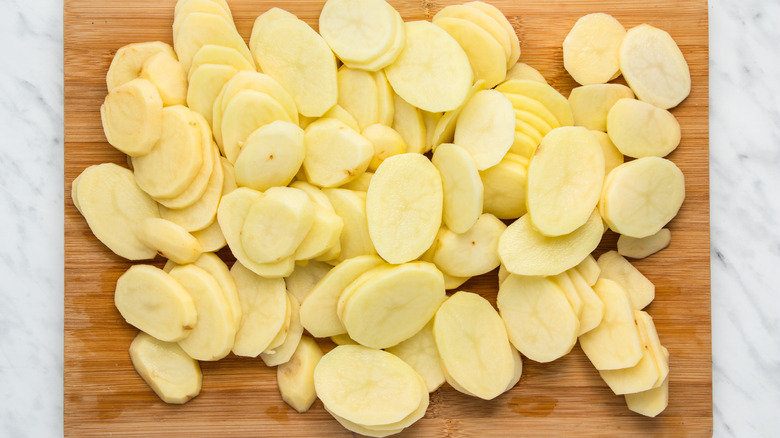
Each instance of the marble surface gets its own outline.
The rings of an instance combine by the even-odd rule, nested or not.
[[[780,146],[780,27],[780,5],[777,1],[711,0],[710,18],[712,314],[714,407],[714,436],[775,436],[780,426],[780,340],[780,295],[776,278],[780,260]],[[63,303],[63,113],[62,0],[3,0],[0,5],[0,107],[0,121],[5,139],[0,147],[0,280],[0,437],[38,437],[62,435]]]

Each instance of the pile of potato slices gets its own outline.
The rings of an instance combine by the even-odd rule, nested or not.
[[[72,201],[98,239],[114,253],[132,262],[167,258],[165,266],[135,263],[116,281],[115,304],[125,321],[140,330],[129,351],[135,369],[165,403],[185,403],[201,392],[200,361],[216,361],[229,355],[257,357],[276,368],[281,398],[302,413],[318,398],[337,421],[352,432],[379,437],[401,432],[425,415],[431,393],[445,383],[466,395],[490,400],[515,387],[522,373],[522,358],[546,364],[568,354],[577,342],[608,386],[639,414],[656,417],[668,404],[669,351],[661,344],[651,316],[643,310],[654,298],[656,288],[627,258],[646,258],[670,245],[669,224],[686,198],[684,175],[667,156],[681,143],[680,126],[671,111],[690,93],[690,75],[683,55],[669,34],[646,23],[628,30],[604,12],[586,15],[576,22],[562,44],[564,67],[579,84],[566,98],[522,59],[516,30],[500,10],[482,0],[444,7],[428,21],[407,21],[385,0],[326,0],[319,17],[319,32],[282,7],[258,15],[247,44],[237,30],[226,0],[178,0],[173,19],[173,45],[158,41],[133,43],[118,49],[105,77],[108,91],[100,113],[108,143],[128,156],[128,167],[107,163],[87,167],[72,183]],[[459,288],[470,278],[498,271],[497,307],[479,295]],[[607,229],[620,234],[616,250],[592,256]],[[325,354],[315,339],[325,338],[338,345]],[[216,255],[225,246],[236,262]],[[627,85],[610,82],[622,75]]]

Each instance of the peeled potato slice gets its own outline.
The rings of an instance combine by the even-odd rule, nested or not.
[[[285,278],[286,289],[302,304],[308,295],[320,281],[333,267],[326,263],[314,260],[309,260],[306,264],[300,265],[297,264],[292,274]]]
[[[612,370],[600,370],[599,373],[602,378],[616,395],[620,395],[645,391],[655,387],[656,382],[662,382],[665,376],[661,376],[660,371],[657,366],[656,359],[650,346],[649,331],[640,329],[639,331],[642,348],[642,357],[637,364],[631,367]],[[663,357],[659,357],[658,360],[663,360]],[[639,320],[636,325],[639,326]]]
[[[433,261],[442,271],[452,276],[461,277],[470,277],[484,274],[491,271],[499,266],[500,262],[497,251],[498,241],[506,226],[503,222],[494,216],[486,213],[479,216],[474,225],[464,233],[457,233],[446,229],[438,235]]]
[[[546,84],[547,82],[543,75],[538,70],[523,62],[516,62],[515,64],[508,67],[505,81],[516,79],[525,80],[532,80]]]
[[[366,193],[345,189],[323,189],[336,212],[341,218],[344,224],[340,237],[340,254],[336,256],[340,262],[360,255],[377,254],[370,236],[366,216]]]
[[[186,99],[187,106],[201,114],[206,119],[210,126],[213,126],[213,113],[214,103],[219,95],[223,87],[239,70],[229,65],[204,64],[195,68],[190,76]]]
[[[590,130],[607,131],[607,114],[614,104],[619,100],[625,98],[632,99],[634,95],[630,88],[621,84],[607,83],[609,84],[594,84],[575,87],[571,92],[568,99],[571,109],[575,125],[585,127]]]
[[[641,392],[630,394],[624,396],[629,410],[650,417],[654,417],[661,413],[668,406],[669,388],[668,390],[669,378],[667,377],[663,382],[661,386]]]
[[[503,47],[486,31],[467,19],[448,17],[439,17],[434,19],[433,23],[443,29],[455,39],[467,55],[474,75],[474,80],[484,80],[487,88],[491,88],[503,81],[506,75],[506,59]]]
[[[603,13],[593,13],[584,16],[579,19],[567,35],[563,42],[563,59],[564,67],[575,80],[582,85],[593,84],[603,84],[614,78],[619,72],[618,51],[626,34],[625,28],[611,15]]]
[[[451,230],[456,233],[463,233],[470,229],[475,223],[482,212],[484,189],[480,174],[473,159],[468,151],[454,144],[441,144],[436,149],[431,160],[441,175],[443,195],[443,222]]]
[[[619,284],[627,291],[632,309],[641,310],[652,302],[655,296],[655,285],[648,279],[635,267],[627,260],[616,251],[608,251],[599,257],[597,263],[600,270],[599,277],[614,281]]]
[[[204,252],[215,252],[225,247],[227,243],[217,221],[213,220],[206,228],[191,232],[191,233],[199,242]]]
[[[310,183],[321,187],[336,187],[355,179],[367,169],[374,154],[374,148],[370,141],[337,119],[321,119],[307,126],[304,137],[305,153],[303,168]]]
[[[314,219],[311,227],[301,243],[295,251],[294,256],[295,260],[310,260],[327,254],[335,248],[340,254],[340,236],[345,222],[332,209],[328,209],[315,203],[314,206]],[[334,258],[338,255],[329,258]]]
[[[433,330],[442,365],[449,382],[465,390],[471,395],[487,400],[491,400],[506,391],[514,379],[515,369],[515,362],[504,322],[489,302],[480,296],[470,292],[458,291],[443,303],[436,313]]]
[[[289,293],[290,310],[291,316],[288,330],[284,338],[284,342],[270,351],[259,354],[265,365],[270,367],[280,365],[289,361],[297,348],[303,333],[303,328],[300,322],[300,304],[296,298]]]
[[[516,65],[521,53],[518,37],[513,27],[504,14],[496,7],[491,4],[480,1],[472,1],[465,4],[465,5],[479,10],[487,15],[504,28],[509,37],[509,42],[510,52],[506,62],[506,68],[508,69]]]
[[[278,120],[291,122],[288,114],[278,101],[268,94],[251,89],[245,89],[237,93],[230,101],[221,116],[221,123],[222,149],[225,156],[231,163],[235,163],[247,138],[259,128]]]
[[[141,222],[138,233],[139,239],[145,244],[151,248],[156,249],[158,253],[176,263],[183,264],[192,263],[202,252],[202,248],[197,239],[179,225],[166,219],[156,218],[146,218]]]
[[[550,236],[561,236],[572,232],[586,222],[598,203],[604,178],[604,156],[598,140],[587,129],[580,127],[560,127],[550,132],[539,146],[528,167],[527,198],[528,213],[533,224],[541,233]]]
[[[233,48],[217,45],[203,45],[194,56],[192,62],[188,75],[188,80],[192,83],[192,76],[201,65],[215,65],[228,66],[233,68],[237,71],[256,71],[255,66],[242,56],[239,51]]]
[[[479,173],[484,187],[483,211],[494,215],[500,219],[514,219],[518,218],[526,213],[526,203],[527,167],[518,160],[514,153],[509,152],[498,164]]]
[[[672,161],[657,157],[644,157],[623,164],[615,168],[610,174],[610,183],[605,185],[601,195],[602,214],[605,221],[613,231],[630,237],[641,238],[655,234],[677,215],[685,197],[685,185],[683,173]]]
[[[664,228],[652,235],[639,239],[621,235],[618,239],[617,246],[618,253],[625,257],[637,259],[645,258],[667,247],[671,240],[671,230]]]
[[[667,377],[669,372],[669,367],[668,358],[669,354],[665,347],[661,344],[653,319],[646,311],[634,310],[634,316],[641,338],[646,341],[646,344],[658,370],[658,378],[653,387],[659,387]]]
[[[343,66],[338,71],[337,77],[338,83],[338,105],[343,108],[354,117],[358,124],[361,131],[368,126],[379,122],[379,108],[377,84],[372,73],[357,69],[353,69]]]
[[[100,109],[104,133],[109,143],[122,152],[132,156],[140,156],[148,154],[153,148],[162,135],[163,113],[163,102],[157,89],[149,80],[138,78],[129,81],[113,88],[106,97]]]
[[[176,54],[173,49],[169,44],[159,41],[151,41],[149,42],[131,43],[120,48],[113,57],[106,76],[107,89],[109,93],[115,88],[132,80],[137,78],[147,59],[159,53],[165,53],[176,59]]]
[[[233,19],[232,14],[228,6],[217,1],[209,0],[184,0],[182,1],[177,1],[175,6],[173,28],[173,36],[175,41],[180,30],[183,19],[192,13],[207,13],[220,16],[233,25]]]
[[[242,147],[234,166],[236,174],[236,181],[239,186],[250,187],[259,191],[264,191],[275,186],[285,186],[290,183],[302,164],[305,156],[304,145],[304,131],[294,124],[284,121],[276,121],[259,128],[248,136]]]
[[[509,59],[512,55],[512,45],[510,41],[510,35],[501,24],[489,15],[478,8],[473,6],[472,5],[453,5],[447,6],[438,12],[433,19],[435,21],[442,18],[455,18],[468,20],[481,28],[495,39],[501,47],[504,53],[505,67],[508,63]]]
[[[680,144],[681,132],[679,123],[669,111],[656,107],[648,103],[633,99],[619,99],[611,108],[607,116],[607,132],[618,150],[625,155],[636,158],[651,156],[663,157],[669,154]]]
[[[197,396],[201,391],[202,377],[200,367],[197,361],[193,359],[176,343],[161,341],[141,331],[130,345],[129,352],[132,363],[137,372],[149,386],[164,402],[172,404],[182,404]]]
[[[300,114],[312,117],[320,116],[336,103],[338,93],[336,63],[335,56],[323,38],[312,29],[309,25],[293,16],[282,17],[274,20],[263,20],[262,14],[256,21],[252,31],[250,43],[252,54],[261,70],[279,82],[292,96]]]
[[[561,290],[564,294],[578,319],[582,319],[583,301],[578,292],[573,282],[567,274],[568,270],[554,276],[550,276],[549,279],[555,283]]]
[[[604,311],[604,305],[598,296],[580,273],[576,267],[566,271],[582,302],[582,310],[579,316],[580,322],[580,328],[578,336],[588,332],[599,325],[603,317]]]
[[[228,267],[216,254],[210,253],[204,253],[192,263],[212,275],[219,285],[227,303],[231,310],[234,326],[239,327],[242,316],[242,312],[241,305],[239,300],[237,287]]]
[[[314,374],[316,367],[323,355],[322,351],[315,341],[310,336],[302,336],[298,345],[290,360],[277,366],[277,384],[283,400],[298,412],[307,412],[316,399],[316,393],[314,383]]]
[[[432,317],[445,297],[443,277],[433,264],[425,262],[411,262],[396,266],[378,266],[364,273],[344,289],[339,300],[340,317],[351,338],[363,345],[374,348],[388,348],[409,338],[419,331]]]
[[[404,341],[385,350],[402,359],[411,366],[424,380],[429,393],[435,391],[446,381],[442,371],[437,347],[433,333],[433,320],[431,320],[419,331],[413,336]]]
[[[676,106],[690,94],[691,82],[690,73],[686,60],[673,38],[666,32],[647,24],[642,24],[631,29],[627,32],[619,50],[620,69],[628,84],[639,99],[663,109],[668,109]]]
[[[573,125],[573,116],[567,99],[551,86],[547,84],[532,80],[521,80],[516,79],[505,81],[494,89],[506,94],[519,94],[538,101],[542,103],[549,111],[553,113],[561,126],[569,126]]]
[[[592,254],[590,254],[582,260],[575,268],[589,286],[593,286],[598,279],[601,269],[595,258]]]
[[[434,239],[441,223],[443,203],[442,180],[435,166],[424,156],[412,152],[389,157],[379,167],[372,178],[366,197],[366,215],[370,237],[379,255],[390,263],[402,263],[416,259],[430,246]]]
[[[236,262],[230,270],[238,291],[238,295],[242,310],[242,319],[235,336],[235,340],[232,350],[235,355],[249,357],[256,357],[267,349],[284,325],[286,319],[287,305],[287,295],[283,279],[279,278],[272,279],[261,277],[243,266],[240,262]]]
[[[153,83],[158,90],[163,102],[164,106],[179,105],[186,105],[187,87],[188,87],[187,74],[175,56],[172,56],[168,53],[162,52],[151,56],[145,62],[139,74],[140,78],[146,79]]]
[[[366,127],[362,132],[362,135],[371,142],[374,148],[374,155],[368,167],[368,170],[375,171],[384,160],[389,157],[407,152],[407,147],[403,138],[399,133],[389,126],[378,123]]]
[[[616,167],[624,163],[625,158],[621,152],[614,145],[606,132],[592,130],[591,133],[596,137],[600,144],[604,155],[605,165],[605,175],[607,175]]]
[[[419,407],[422,399],[429,396],[421,387],[419,377],[412,367],[390,353],[357,345],[342,345],[335,348],[323,356],[314,372],[314,382],[317,395],[329,412],[355,423],[368,426],[383,425],[401,421]],[[382,382],[381,386],[375,383]]]
[[[192,297],[177,279],[160,269],[150,265],[134,265],[129,268],[117,281],[114,297],[115,306],[122,316],[128,323],[158,339],[168,342],[175,342],[190,336],[198,320],[199,316]]]
[[[454,143],[466,149],[472,156],[479,170],[484,170],[497,164],[509,150],[514,140],[514,131],[515,125],[514,110],[510,101],[500,92],[493,90],[484,90],[476,93],[468,102],[459,115],[454,135]]]
[[[425,111],[436,112],[452,110],[461,104],[465,98],[472,83],[472,75],[468,57],[455,40],[442,29],[427,21],[405,22],[406,43],[403,50],[393,63],[386,67],[385,72],[388,80],[397,94],[411,104]]]
[[[407,152],[412,152],[423,153],[425,147],[427,135],[422,113],[420,109],[411,105],[398,95],[394,95],[394,114],[392,126],[403,138],[407,146]]]
[[[238,51],[248,62],[253,63],[252,55],[243,39],[238,33],[233,23],[220,15],[198,12],[194,12],[186,15],[183,19],[173,46],[185,71],[189,71],[194,55],[205,45],[218,45],[232,48]]]
[[[462,110],[474,94],[485,89],[485,80],[477,80],[472,86],[462,104],[455,109],[445,112],[436,122],[432,133],[427,132],[425,137],[430,137],[429,142],[434,152],[438,146],[443,143],[448,143],[453,141],[458,118]]]
[[[582,226],[570,234],[554,237],[545,236],[535,230],[527,214],[518,219],[506,229],[499,240],[498,250],[501,261],[511,273],[522,275],[555,275],[573,267],[579,263],[598,246],[604,231],[602,220],[597,210],[594,210],[587,222]]]

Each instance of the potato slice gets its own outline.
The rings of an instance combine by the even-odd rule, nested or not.
[[[411,262],[395,266],[378,266],[364,273],[344,289],[340,296],[337,311],[350,337],[362,345],[374,348],[388,348],[409,338],[419,331],[432,318],[445,296],[443,277],[433,264],[425,262]]]
[[[433,18],[434,21],[443,18],[455,18],[467,20],[475,24],[491,35],[499,44],[504,52],[505,64],[505,69],[512,54],[512,45],[509,34],[501,24],[488,14],[476,7],[463,4],[465,5],[453,5],[447,6],[440,10]]]
[[[515,116],[516,122],[521,121],[529,125],[543,137],[553,129],[553,126],[546,122],[545,120],[533,113],[525,110],[519,109],[515,109]]]
[[[440,387],[445,381],[440,362],[438,351],[433,333],[433,320],[431,320],[419,331],[415,335],[400,343],[385,350],[400,358],[411,366],[424,380],[429,393],[434,391]]]
[[[159,211],[156,203],[137,186],[131,171],[112,163],[90,166],[81,173],[73,185],[74,189],[72,193],[74,201],[94,235],[114,253],[129,260],[153,259],[156,255],[156,251],[143,244],[138,238],[136,229],[143,219],[151,217],[159,217]]]
[[[294,256],[295,260],[306,260],[315,259],[321,256],[327,255],[330,259],[337,257],[340,252],[340,238],[344,225],[343,219],[331,209],[331,211],[315,203],[314,206],[314,219],[311,227],[301,243],[295,251]],[[328,254],[335,248],[338,251],[334,257]]]
[[[547,85],[547,82],[543,75],[535,68],[523,62],[517,62],[513,65],[509,66],[506,75],[505,81],[517,79],[520,80],[533,80]]]
[[[145,61],[139,74],[139,78],[147,79],[155,85],[162,99],[164,106],[178,105],[182,105],[186,104],[187,87],[188,86],[187,75],[176,57],[166,52],[161,52],[151,56]]]
[[[516,219],[526,214],[526,188],[528,175],[526,166],[516,160],[513,153],[509,152],[498,164],[479,173],[484,187],[483,211],[494,215],[500,219]]]
[[[202,375],[198,361],[191,358],[177,343],[161,341],[143,332],[139,332],[130,345],[129,352],[134,368],[151,389],[166,403],[175,404],[183,404],[195,397],[200,393],[202,382]]]
[[[442,29],[427,21],[414,21],[405,23],[406,44],[403,50],[392,64],[388,65],[385,70],[386,76],[396,93],[409,103],[423,110],[433,112],[447,111],[457,108],[464,100],[472,83],[472,75],[468,58],[463,50],[453,38]]]
[[[394,99],[395,94],[388,80],[384,71],[375,71],[373,74],[377,89],[379,114],[378,121],[380,123],[392,127],[395,112]]]
[[[647,24],[642,24],[631,29],[627,32],[619,50],[620,69],[628,84],[639,99],[663,109],[668,109],[676,106],[690,94],[691,83],[690,72],[684,56],[672,37],[667,32]]]
[[[577,335],[579,336],[591,330],[599,325],[604,315],[604,306],[601,300],[579,271],[577,267],[565,271],[576,290],[582,302],[582,310],[579,316],[580,322],[580,328]]]
[[[110,93],[113,89],[134,79],[138,78],[140,72],[147,59],[159,53],[165,53],[176,59],[176,54],[170,45],[161,41],[150,41],[128,44],[118,49],[114,55],[106,75],[107,91]]]
[[[239,70],[229,65],[204,64],[196,67],[191,75],[189,80],[190,84],[186,96],[186,105],[199,113],[206,119],[210,126],[213,126],[213,115],[214,103],[219,95],[223,87]]]
[[[667,377],[669,372],[669,355],[668,351],[661,343],[652,317],[646,311],[634,310],[634,317],[641,337],[647,340],[647,344],[649,348],[650,353],[654,360],[659,374],[658,379],[652,387],[659,387]]]
[[[423,122],[425,126],[426,134],[425,147],[419,153],[424,154],[433,149],[434,143],[436,140],[435,136],[436,134],[436,128],[443,117],[444,112],[436,112],[422,111]],[[466,102],[465,100],[461,105]]]
[[[239,51],[233,48],[217,45],[203,45],[194,56],[192,62],[188,75],[188,80],[192,83],[192,76],[201,65],[216,65],[229,66],[233,68],[237,71],[256,71],[254,64],[250,64],[248,60],[241,55]]]
[[[182,15],[189,9],[188,6],[189,2],[194,2],[198,4],[202,4],[203,0],[181,0],[176,3],[174,10],[174,16]],[[206,1],[214,4],[221,7],[228,15],[232,20],[232,14],[228,5],[227,0],[204,0]]]
[[[235,162],[236,181],[238,185],[252,188],[259,191],[264,191],[275,186],[285,186],[289,184],[302,165],[305,156],[304,145],[304,131],[293,123],[278,120],[259,128],[247,137]]]
[[[483,205],[484,187],[480,174],[470,153],[465,149],[453,144],[441,144],[436,149],[431,160],[441,175],[443,195],[443,211],[442,216],[444,224],[455,233],[463,233],[470,229],[475,224],[482,213]]]
[[[645,258],[662,250],[668,246],[671,240],[671,231],[664,227],[655,234],[639,239],[621,235],[618,239],[617,246],[618,253],[622,256],[637,259]]]
[[[607,131],[607,115],[609,111],[616,102],[621,99],[633,99],[634,95],[631,89],[621,84],[607,83],[609,84],[594,84],[575,87],[571,92],[569,98],[569,102],[574,119],[574,124],[578,126],[582,126],[591,130],[602,131]]]
[[[668,376],[661,386],[637,393],[624,395],[628,408],[632,411],[648,417],[655,417],[662,412],[668,405],[669,391],[668,387],[669,381]]]
[[[343,261],[361,255],[377,254],[370,236],[366,216],[366,193],[345,189],[323,189],[336,212],[342,219],[344,226],[341,233],[339,243],[341,249],[337,259]]]
[[[204,361],[211,361],[218,360],[228,355],[233,347],[237,329],[234,323],[232,311],[219,285],[214,277],[203,269],[195,265],[179,265],[170,270],[169,275],[183,286],[190,295],[197,311],[197,323],[187,337],[178,341],[179,345],[193,359]]]
[[[395,21],[395,26],[394,38],[391,45],[381,54],[377,58],[367,62],[357,63],[359,62],[349,62],[344,64],[352,68],[357,68],[368,71],[375,72],[381,71],[386,67],[393,63],[398,57],[400,53],[404,48],[406,43],[406,38],[405,23],[399,14]]]
[[[516,64],[520,56],[521,51],[518,37],[513,27],[504,14],[498,8],[491,4],[480,1],[472,1],[465,4],[467,6],[475,8],[486,14],[504,28],[509,37],[510,54],[507,58],[506,67],[508,69]]]
[[[201,256],[192,263],[210,274],[211,274],[217,282],[231,310],[231,314],[236,328],[240,325],[242,314],[241,304],[239,300],[237,287],[228,267],[216,254],[212,253],[204,252]]]
[[[407,146],[402,136],[391,127],[380,123],[376,123],[368,126],[362,132],[362,136],[369,140],[372,144],[374,148],[374,155],[368,167],[368,170],[375,171],[384,160],[389,157],[407,152]]]
[[[562,126],[556,117],[543,103],[536,99],[528,97],[524,95],[506,92],[502,92],[511,102],[515,110],[520,110],[528,112],[543,120],[546,124],[552,128],[557,128]]]
[[[379,167],[372,178],[366,197],[366,216],[369,234],[378,254],[387,261],[395,264],[407,262],[418,258],[433,242],[442,220],[443,198],[442,179],[435,166],[424,156],[412,152],[389,157]]]
[[[637,364],[643,354],[642,346],[637,327],[634,321],[633,313],[626,290],[616,282],[601,277],[592,288],[604,304],[604,316],[599,326],[579,337],[580,345],[583,351],[597,370],[612,370],[631,367]]]
[[[270,279],[259,276],[237,261],[229,270],[235,282],[242,311],[241,323],[238,327],[232,351],[236,356],[256,357],[267,349],[285,324],[288,300],[283,278]]]
[[[450,384],[456,385],[474,396],[487,400],[493,399],[507,390],[514,379],[515,369],[515,362],[504,322],[489,302],[480,296],[470,292],[458,291],[443,303],[435,315],[433,332],[443,368]]]
[[[505,224],[493,215],[486,213],[479,216],[474,225],[464,233],[459,233],[446,229],[437,236],[436,250],[433,257],[433,261],[443,272],[456,277],[469,277],[481,275],[496,269],[500,264],[497,249],[499,238],[506,228]]]
[[[337,78],[338,84],[338,104],[353,116],[358,123],[359,131],[361,131],[368,126],[379,122],[379,108],[377,84],[373,74],[370,72],[343,66],[338,70]]]
[[[476,24],[466,19],[449,17],[434,17],[433,23],[443,29],[455,39],[467,55],[475,80],[484,80],[486,88],[491,88],[503,81],[506,75],[506,59],[503,47],[486,31]]]
[[[567,99],[551,86],[534,80],[519,80],[515,79],[506,81],[496,87],[495,89],[505,94],[519,94],[538,101],[542,103],[549,111],[553,113],[561,126],[569,126],[573,125],[573,116]]]
[[[268,94],[251,89],[246,89],[238,92],[230,101],[221,117],[221,125],[222,147],[225,156],[230,162],[235,164],[243,145],[251,134],[259,128],[278,120],[291,122],[288,114],[278,101]]]
[[[186,15],[181,22],[178,33],[173,45],[180,62],[186,73],[190,70],[193,57],[204,45],[218,45],[232,48],[238,51],[250,64],[254,63],[252,55],[243,39],[238,33],[233,23],[220,15],[198,12],[193,12]]]
[[[337,81],[336,58],[324,39],[307,24],[293,16],[282,17],[272,20],[263,20],[263,15],[258,17],[252,30],[250,45],[254,57],[260,69],[265,73],[278,81],[290,94],[294,100],[299,113],[306,116],[315,117],[320,116],[337,103],[338,88]]]
[[[199,242],[204,252],[215,252],[225,247],[227,243],[216,218],[205,228],[190,233],[199,241]]]
[[[498,250],[500,259],[510,272],[519,275],[555,275],[577,265],[598,246],[604,231],[602,220],[597,210],[594,210],[587,222],[582,226],[570,234],[556,237],[545,236],[535,230],[527,214],[518,219],[507,228],[499,240]]]
[[[166,219],[158,218],[145,218],[140,224],[138,231],[138,237],[144,244],[154,249],[163,256],[180,264],[184,264],[191,263],[200,256],[203,251],[197,239],[179,225]]]
[[[117,309],[127,323],[156,338],[168,342],[175,342],[190,336],[198,321],[198,312],[192,297],[177,279],[160,269],[150,265],[133,265],[118,278],[114,295],[114,303]]]
[[[528,213],[533,224],[541,233],[550,236],[561,236],[572,232],[586,222],[598,203],[604,178],[604,156],[598,140],[587,129],[580,127],[560,127],[550,132],[539,146],[528,167],[527,198]]]
[[[576,342],[580,326],[579,319],[559,286],[549,278],[533,276],[522,276],[510,274],[500,285],[496,303],[502,319],[505,323],[509,339],[522,354],[532,360],[544,363],[553,361],[569,353]]]
[[[290,360],[277,366],[277,383],[282,399],[289,405],[299,412],[307,412],[316,399],[316,393],[314,385],[314,371],[323,355],[322,351],[315,341],[310,336],[302,336],[298,345]]]
[[[604,220],[613,231],[630,237],[641,238],[655,234],[676,216],[685,198],[685,185],[683,173],[672,161],[657,157],[644,157],[622,164],[609,173],[611,182],[602,189],[601,200]]]
[[[607,119],[607,132],[618,150],[625,155],[636,158],[651,156],[663,157],[669,154],[679,145],[681,137],[681,129],[679,123],[674,116],[668,111],[639,100],[623,98],[617,101],[608,112]]]
[[[321,119],[309,125],[305,130],[304,141],[306,151],[303,166],[307,178],[312,184],[322,187],[336,187],[346,183],[356,178],[366,170],[374,154],[374,148],[370,141],[337,119]]]
[[[624,156],[615,146],[612,142],[607,133],[600,131],[595,131],[591,130],[591,132],[597,139],[602,148],[602,151],[604,155],[605,167],[605,175],[607,175],[616,167],[624,163]]]
[[[412,152],[423,153],[426,146],[427,133],[421,110],[413,106],[396,94],[394,97],[394,114],[392,126],[404,139],[407,146],[407,152]]]
[[[333,267],[326,263],[314,260],[310,260],[305,264],[296,264],[295,268],[292,274],[285,278],[286,289],[302,304],[308,295],[320,281]]]
[[[371,426],[388,424],[400,421],[418,408],[423,397],[428,398],[427,391],[423,391],[417,374],[409,365],[390,353],[357,345],[342,345],[335,348],[322,357],[314,371],[314,382],[317,395],[329,412],[358,424]],[[375,385],[376,379],[381,379],[382,385]]]
[[[116,87],[109,92],[100,108],[103,131],[109,143],[118,150],[131,156],[141,156],[150,153],[162,135],[163,113],[163,103],[157,88],[147,79],[136,78]]]
[[[620,67],[618,57],[618,51],[626,34],[626,30],[617,19],[606,13],[592,13],[579,18],[563,41],[563,61],[565,69],[577,82],[583,85],[594,84],[603,84],[618,76]]]
[[[576,288],[573,282],[567,273],[568,270],[554,276],[549,277],[563,292],[578,319],[582,319],[583,301]]]
[[[514,140],[514,131],[515,125],[514,110],[510,101],[500,92],[493,90],[483,90],[476,93],[468,102],[459,115],[454,135],[454,143],[468,150],[471,154],[479,170],[484,170],[497,164],[509,150]]]
[[[179,33],[183,19],[192,13],[207,13],[221,16],[235,27],[231,11],[227,5],[211,0],[184,0],[182,1],[177,1],[175,6],[173,28],[173,38],[176,39]]]
[[[447,143],[451,143],[454,139],[454,135],[458,118],[462,110],[474,94],[485,89],[485,80],[477,80],[472,86],[463,102],[456,109],[445,112],[436,122],[435,126],[432,133],[426,133],[426,138],[430,136],[430,140],[426,140],[431,144],[431,149],[435,151],[440,144]]]
[[[601,269],[598,263],[593,255],[590,254],[581,261],[575,268],[585,281],[588,286],[593,286],[598,279],[600,275]]]
[[[260,354],[260,356],[266,366],[272,367],[283,364],[290,360],[302,338],[303,328],[300,322],[300,304],[297,299],[288,292],[290,319],[289,325],[281,345],[276,346]]]
[[[655,285],[648,279],[635,267],[627,260],[617,252],[613,250],[602,254],[598,259],[598,265],[600,269],[600,277],[614,281],[619,284],[627,291],[632,309],[638,310],[642,309],[652,302],[655,296]]]

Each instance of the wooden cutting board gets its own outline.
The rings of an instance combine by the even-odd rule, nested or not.
[[[674,239],[666,250],[635,265],[656,284],[656,300],[646,309],[654,316],[661,340],[671,353],[670,400],[668,408],[655,420],[629,412],[622,397],[612,394],[577,345],[570,355],[546,365],[526,360],[521,382],[509,392],[489,402],[465,396],[446,386],[432,394],[427,416],[401,435],[430,437],[525,436],[581,434],[587,436],[644,435],[712,435],[708,146],[708,21],[706,0],[626,1],[492,0],[507,16],[518,33],[522,48],[521,60],[535,67],[566,96],[575,85],[562,66],[561,42],[578,17],[593,12],[611,13],[627,28],[646,22],[668,31],[681,47],[690,67],[693,84],[691,94],[674,112],[682,126],[683,141],[671,157],[686,174],[687,198],[678,217],[670,224]],[[125,2],[105,0],[64,0],[65,133],[65,279],[64,428],[66,436],[121,435],[152,436],[159,435],[316,436],[350,436],[324,410],[319,400],[307,414],[298,414],[281,401],[275,385],[275,372],[256,359],[229,357],[218,362],[202,363],[203,387],[200,396],[183,406],[164,405],[133,370],[127,350],[136,330],[125,323],[112,304],[115,281],[130,265],[98,243],[70,200],[71,181],[87,166],[103,162],[125,163],[125,157],[105,143],[98,110],[106,93],[104,76],[116,50],[127,43],[155,40],[170,42],[174,1],[140,0]],[[281,5],[315,27],[322,1],[229,0],[239,32],[247,39],[254,19],[272,6]],[[429,19],[451,1],[397,0],[391,1],[406,20]],[[462,289],[479,292],[494,303],[497,283],[495,272],[469,281]],[[614,248],[615,236],[609,232],[599,251]]]

